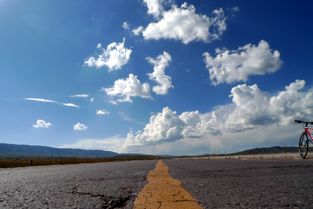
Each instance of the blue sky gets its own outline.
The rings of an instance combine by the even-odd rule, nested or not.
[[[307,1],[204,1],[132,0],[82,1],[44,1],[0,0],[0,87],[1,91],[0,106],[0,142],[94,149],[107,149],[120,152],[137,152],[159,154],[194,154],[218,152],[229,152],[257,146],[295,145],[300,128],[290,122],[295,118],[310,119],[313,115],[312,68],[313,30],[310,26],[313,18],[311,13],[312,3]]]

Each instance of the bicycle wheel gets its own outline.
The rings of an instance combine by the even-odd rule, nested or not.
[[[309,144],[308,137],[306,133],[302,133],[299,140],[299,152],[300,156],[304,159],[306,158],[308,152]]]

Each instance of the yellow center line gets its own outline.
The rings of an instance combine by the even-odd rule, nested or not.
[[[136,199],[134,203],[134,209],[202,209],[202,207],[198,204],[196,199],[193,198],[191,194],[186,191],[181,185],[180,181],[171,177],[168,171],[168,167],[164,164],[162,160],[159,160],[156,165],[154,170],[149,171],[147,178],[148,182],[143,188]]]

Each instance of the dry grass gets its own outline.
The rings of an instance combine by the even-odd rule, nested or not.
[[[158,157],[156,156],[134,155],[126,155],[124,156],[119,156],[107,158],[87,158],[65,157],[28,157],[6,158],[0,158],[0,168],[24,167],[29,166],[51,165],[60,164],[72,164],[87,163],[108,162],[122,161],[139,160],[145,160],[158,159]]]

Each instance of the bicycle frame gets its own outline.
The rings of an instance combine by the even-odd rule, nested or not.
[[[304,131],[301,135],[299,139],[299,153],[301,157],[301,158],[305,159],[309,150],[309,142],[313,143],[313,136],[312,138],[313,131],[313,127],[309,127],[309,125],[313,125],[313,121],[309,121],[295,120],[293,121],[297,123],[302,123],[303,125]],[[311,133],[312,131],[312,135]],[[304,137],[305,136],[307,137]]]
[[[313,131],[313,128],[309,128],[307,122],[304,126],[304,132],[309,136],[310,140],[309,140],[312,144],[313,142],[313,138],[311,134],[310,130]]]

